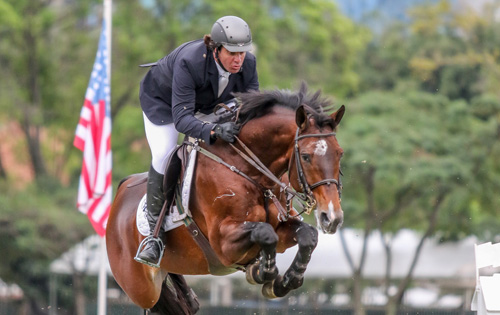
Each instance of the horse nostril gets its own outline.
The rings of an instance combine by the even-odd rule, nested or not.
[[[327,213],[323,212],[320,216],[320,220],[321,224],[328,225],[330,221],[330,218],[329,218]]]

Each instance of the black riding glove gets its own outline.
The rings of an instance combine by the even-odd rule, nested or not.
[[[239,134],[239,127],[233,122],[225,122],[227,123],[217,124],[213,129],[215,138],[219,138],[227,142],[233,143],[235,139],[235,136]]]

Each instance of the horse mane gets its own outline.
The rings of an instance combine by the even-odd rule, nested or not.
[[[308,115],[312,116],[320,128],[326,125],[330,125],[335,130],[335,121],[326,113],[333,110],[333,106],[330,100],[321,96],[321,89],[312,94],[308,92],[308,88],[306,84],[302,83],[299,90],[295,92],[288,90],[251,91],[242,93],[234,93],[234,96],[240,100],[241,106],[238,122],[242,125],[253,119],[267,115],[274,106],[280,106],[295,111],[299,106],[303,105]]]

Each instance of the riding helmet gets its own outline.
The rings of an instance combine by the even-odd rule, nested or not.
[[[218,19],[213,25],[211,32],[211,38],[217,46],[221,45],[231,52],[244,52],[252,50],[252,37],[250,29],[247,23],[241,18],[234,16],[225,16]]]

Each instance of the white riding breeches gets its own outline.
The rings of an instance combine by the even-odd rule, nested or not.
[[[172,123],[165,125],[156,125],[151,122],[143,112],[146,137],[152,154],[152,160],[151,164],[155,171],[161,174],[164,174],[169,155],[176,147],[179,133],[176,129],[174,123]]]

